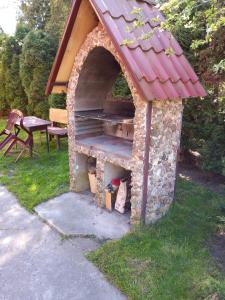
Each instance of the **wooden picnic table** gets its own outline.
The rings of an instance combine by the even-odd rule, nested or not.
[[[41,132],[45,131],[46,135],[47,149],[49,153],[49,145],[48,126],[52,125],[51,124],[51,122],[34,116],[26,116],[28,117],[24,117],[23,122],[24,127],[30,132],[27,142],[29,146],[30,151],[30,155],[32,158],[33,152],[33,143],[34,145],[33,138],[33,132]],[[18,122],[17,126],[19,129],[20,124]]]

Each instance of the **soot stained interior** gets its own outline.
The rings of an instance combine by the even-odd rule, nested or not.
[[[118,155],[126,159],[130,158],[132,154],[132,145],[134,130],[133,120],[135,112],[134,105],[131,96],[129,100],[125,97],[112,97],[112,89],[116,80],[121,72],[120,66],[111,53],[102,47],[95,47],[89,54],[81,70],[75,95],[76,131],[75,129],[77,143],[89,148],[103,151],[109,153]]]
[[[102,47],[98,47],[91,51],[83,66],[77,86],[75,103],[76,107],[76,111],[92,110],[103,109],[107,96],[111,89],[120,71],[120,67],[116,60],[114,59],[113,55]]]

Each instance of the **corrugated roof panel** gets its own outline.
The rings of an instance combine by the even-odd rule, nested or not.
[[[154,81],[156,77],[156,75],[153,69],[149,69],[148,65],[143,66],[143,68],[139,68],[139,66],[143,61],[144,58],[145,60],[142,50],[139,48],[137,48],[135,52],[134,54],[133,52],[133,57],[136,62],[137,67],[138,65],[139,73],[141,74],[141,78],[140,79],[144,78],[148,78],[151,80],[149,81]]]
[[[179,78],[174,78],[170,77],[164,66],[162,62],[158,60],[158,54],[156,54],[153,50],[149,50],[151,51],[145,53],[145,55],[143,55],[143,59],[142,62],[147,59],[148,63],[145,64],[148,65],[148,68],[152,68],[154,71],[156,75],[156,78],[154,79],[158,79],[161,83],[165,82],[169,80],[173,80],[174,81],[176,79],[176,81],[180,79]],[[147,81],[150,81],[150,79],[147,72]]]
[[[198,81],[193,85],[195,86],[196,94],[192,96],[195,97],[199,97],[197,96],[203,97],[207,96],[205,89],[203,87],[199,81]]]
[[[179,44],[172,34],[166,31],[163,31],[159,29],[155,31],[158,42],[159,42],[163,45],[164,49],[166,49],[170,47],[173,48],[176,55],[179,56],[183,54],[183,51]]]
[[[126,22],[126,21],[123,17],[119,17],[121,18],[116,19],[116,24],[117,29],[120,33],[120,37],[121,37],[118,41],[119,45],[121,45],[125,39],[132,41],[132,44],[127,45],[126,47],[132,49],[134,49],[138,47],[141,47],[143,51],[147,51],[154,47],[155,52],[160,52],[164,50],[164,48],[163,44],[156,39],[154,35],[152,38],[147,40],[140,40],[139,38],[143,33],[144,32],[150,32],[154,33],[152,29],[149,24],[146,24],[143,28],[139,29],[129,32],[126,31],[126,26],[131,27],[132,25],[131,24]],[[105,23],[107,21],[107,25],[115,27],[113,24],[115,21],[108,12],[104,14]]]
[[[157,80],[154,81],[150,83],[147,82],[143,79],[142,81],[142,85],[144,81],[145,82],[148,84],[149,84],[149,89],[153,91],[154,96],[153,100],[156,99],[167,99],[168,97],[167,93],[161,88],[161,83]],[[146,95],[147,97],[147,94]]]
[[[96,12],[109,35],[125,66],[132,77],[135,85],[140,94],[147,100],[161,100],[192,97],[206,96],[206,93],[193,69],[185,57],[179,44],[173,36],[168,32],[159,27],[160,23],[165,20],[160,11],[152,4],[153,0],[89,0]],[[62,42],[62,47],[58,50],[57,59],[55,63],[51,74],[57,75],[58,70],[62,62],[63,54],[66,50],[66,45],[68,42],[68,38],[71,31],[72,25],[76,21],[77,13],[81,4],[82,0],[75,0],[68,24]],[[146,23],[144,26],[135,29],[130,32],[126,32],[126,27],[132,27],[134,20],[142,16]],[[124,47],[120,45],[126,39],[131,40],[134,42]],[[48,93],[53,85],[53,76],[51,76],[48,85]],[[169,56],[165,54],[168,48],[173,48],[173,54]],[[132,13],[133,8],[140,8],[141,14]],[[142,35],[147,35],[150,34],[150,38],[145,39]]]
[[[188,74],[186,70],[180,62],[180,57],[175,56],[177,55],[172,55],[174,56],[169,57],[170,61],[172,62],[173,66],[180,78],[182,78],[184,82],[186,82],[190,80],[190,76]]]
[[[182,55],[179,59],[179,61],[183,68],[187,73],[192,82],[195,82],[199,80],[198,76],[196,74],[188,61],[184,55]]]
[[[127,22],[131,22],[135,20],[137,18],[137,14],[132,13],[133,9],[137,7],[142,9],[142,15],[143,15],[149,19],[157,17],[159,15],[159,11],[153,6],[151,6],[148,4],[144,2],[138,2],[135,0],[112,0],[100,0],[102,1],[97,0],[98,7],[100,10],[102,14],[108,12],[115,18],[120,18],[122,15],[126,20]],[[158,26],[160,22],[151,22],[152,26]],[[160,16],[163,21],[164,17],[160,14],[162,16]]]
[[[171,84],[173,83],[170,81],[165,82],[162,86],[161,84],[161,87],[165,92],[167,95],[167,99],[177,99],[181,97],[181,93],[178,87],[179,83],[179,82],[175,84]]]
[[[147,100],[159,99],[163,100],[167,99],[184,98],[200,96],[205,96],[206,94],[200,83],[198,78],[184,55],[180,45],[172,35],[159,27],[160,22],[165,19],[157,8],[143,1],[129,0],[91,0],[99,13],[103,23],[113,39],[117,49],[122,56],[129,68],[132,72],[132,76],[137,79],[136,83],[139,87],[142,93]],[[144,26],[138,28],[130,32],[126,30],[126,27],[131,28],[134,20],[139,16],[130,12],[135,8],[141,8],[141,14],[147,22]],[[152,33],[152,37],[146,39],[140,39],[140,35]],[[175,53],[169,56],[165,53],[168,48],[172,48]],[[130,45],[121,46],[122,42],[126,39],[132,41]]]
[[[175,85],[176,86],[176,90],[179,94],[179,96],[183,98],[187,98],[191,95],[189,90],[186,85],[183,81],[179,80]]]
[[[174,82],[174,83],[180,80],[182,80],[182,77],[177,73],[176,69],[173,64],[169,57],[166,55],[164,51],[159,54],[156,54],[156,55],[159,60],[161,65],[164,70],[164,72],[167,74],[168,80],[169,78],[172,83]],[[157,63],[155,67],[156,69],[157,67]]]
[[[150,96],[151,98],[152,99],[156,99],[156,95],[155,94],[154,89],[152,89],[151,84],[149,84],[146,80],[142,79],[141,81],[141,85],[143,89],[143,94],[146,100],[147,94],[149,98]],[[164,92],[161,92],[161,90],[160,90],[161,94],[160,94],[158,99],[162,99],[166,96]]]
[[[196,85],[191,82],[192,81],[187,81],[185,84],[186,87],[190,95],[192,95],[194,98],[198,92],[196,88]]]

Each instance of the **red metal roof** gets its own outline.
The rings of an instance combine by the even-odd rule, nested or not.
[[[206,93],[193,69],[185,57],[180,46],[174,37],[168,32],[160,28],[160,23],[164,18],[158,9],[153,5],[151,0],[89,0],[96,11],[100,19],[111,38],[122,59],[131,75],[135,83],[137,88],[144,98],[148,100],[161,100],[182,98],[195,97],[205,97]],[[137,15],[131,13],[134,8],[141,8],[141,14],[147,22],[145,26],[136,29],[130,33],[125,30],[127,26],[132,26],[132,22],[137,18]],[[146,40],[139,39],[140,35],[144,33],[152,33],[152,37]],[[132,40],[134,43],[124,46],[120,46],[125,39]],[[169,56],[164,52],[171,47],[174,51],[173,55]],[[76,0],[73,7],[75,7],[78,0]]]

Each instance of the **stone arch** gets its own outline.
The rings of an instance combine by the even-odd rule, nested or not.
[[[99,24],[88,36],[80,50],[76,56],[69,83],[68,88],[67,105],[70,110],[75,111],[75,92],[77,88],[79,81],[80,76],[82,72],[83,68],[89,57],[92,52],[97,48],[103,48],[110,53],[121,69],[127,81],[129,87],[131,91],[135,106],[137,107],[138,103],[141,99],[133,83],[132,79],[128,73],[119,55],[107,34],[101,25]]]
[[[79,75],[76,91],[75,98],[75,111],[86,110],[87,108],[91,110],[103,109],[105,101],[109,92],[110,92],[115,81],[121,69],[118,63],[110,52],[101,46],[95,46],[89,53],[84,63]]]
[[[75,173],[76,163],[75,159],[76,155],[75,147],[76,143],[75,138],[75,114],[77,90],[81,95],[82,93],[78,90],[79,80],[82,76],[82,71],[87,61],[90,54],[98,48],[98,49],[102,48],[110,54],[117,63],[124,75],[131,91],[135,107],[134,128],[134,138],[132,159],[133,159],[132,167],[133,171],[133,180],[132,197],[131,201],[132,205],[132,220],[140,220],[140,216],[142,201],[142,194],[141,190],[143,185],[142,178],[143,180],[143,162],[145,150],[146,115],[147,104],[137,91],[134,85],[133,81],[108,35],[100,23],[88,36],[78,53],[75,59],[68,86],[67,101],[67,108],[69,115],[69,126],[68,130],[69,148],[70,176],[70,184],[71,190],[76,190],[76,184]]]

